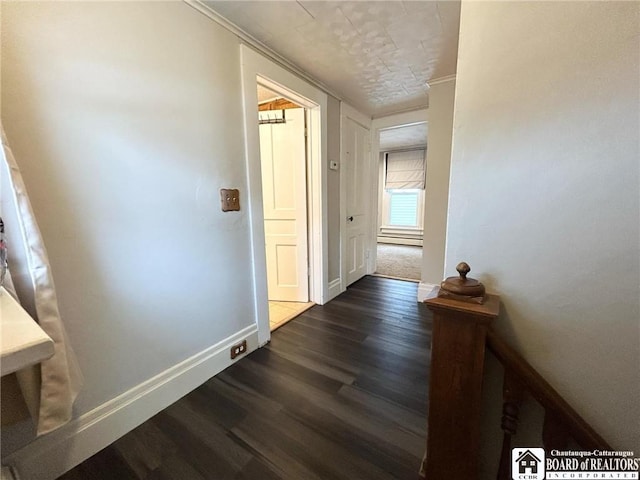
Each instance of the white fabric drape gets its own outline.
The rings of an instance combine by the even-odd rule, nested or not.
[[[386,189],[424,189],[425,181],[425,152],[424,148],[419,150],[415,150],[399,152],[391,152],[387,154],[385,186]]]
[[[75,355],[70,346],[60,314],[52,275],[45,246],[30,203],[22,176],[7,141],[2,125],[2,161],[0,166],[1,204],[7,240],[9,265],[17,294],[23,306],[54,341],[54,356],[37,366],[28,368],[16,373],[28,409],[37,426],[37,434],[42,435],[59,427],[71,420],[73,403],[81,386],[82,379]]]

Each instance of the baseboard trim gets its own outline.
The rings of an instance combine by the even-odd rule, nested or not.
[[[420,282],[418,289],[417,298],[418,302],[422,302],[431,294],[433,290],[439,286],[439,285]]]
[[[420,283],[420,280],[400,277],[376,273],[373,273],[369,275],[376,277],[385,278],[403,281],[414,283]]]
[[[377,236],[377,243],[402,245],[417,246],[423,247],[423,241],[420,237],[419,239],[415,238],[414,239],[410,238],[405,238],[385,236]]]
[[[344,291],[342,287],[342,281],[340,277],[329,282],[328,287],[328,295],[326,299],[325,298],[325,303],[331,300],[339,295]]]
[[[230,347],[241,340],[247,339],[247,353],[258,348],[257,325],[253,324],[243,329],[199,353],[170,368],[74,420],[57,430],[39,438],[3,459],[3,465],[11,466],[19,473],[20,477],[32,480],[53,480],[93,455],[199,386],[241,358],[230,360]]]

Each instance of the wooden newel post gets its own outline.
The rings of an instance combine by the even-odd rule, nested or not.
[[[466,276],[470,269],[464,261],[456,267],[461,277],[449,277],[425,301],[428,307],[434,313],[429,398],[427,452],[423,464],[426,480],[472,480],[477,478],[480,423],[481,389],[484,363],[486,333],[489,326],[499,313],[499,296],[485,294],[484,286],[479,282]]]

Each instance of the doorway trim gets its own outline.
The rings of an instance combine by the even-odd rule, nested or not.
[[[254,309],[258,332],[258,342],[260,346],[266,344],[270,338],[263,204],[258,115],[257,83],[261,84],[269,89],[286,97],[295,103],[309,110],[308,138],[309,145],[308,180],[309,272],[309,300],[322,305],[328,296],[328,234],[326,213],[327,209],[327,94],[266,58],[245,45],[240,45],[245,133],[245,151],[247,170],[249,222],[250,222]]]
[[[371,200],[372,204],[374,221],[371,222],[371,227],[370,234],[374,247],[377,243],[378,231],[378,219],[379,215],[378,206],[378,198],[380,186],[379,172],[380,144],[380,131],[391,128],[421,123],[428,123],[428,108],[415,110],[373,119],[371,126],[372,142],[371,156],[372,158],[372,169],[375,175],[373,196]],[[369,274],[374,273],[377,267],[377,249],[372,247],[371,252],[369,266]]]

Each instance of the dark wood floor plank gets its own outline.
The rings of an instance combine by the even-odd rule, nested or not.
[[[381,382],[381,377],[373,377],[362,374],[354,383],[355,386],[372,394],[396,403],[417,413],[426,410],[427,404],[427,399],[418,394],[413,394],[395,386],[389,386],[389,381]]]
[[[301,351],[295,348],[277,348],[277,354],[284,358],[336,381],[340,382],[341,386],[345,384],[351,384],[356,378],[357,372],[349,371],[340,367],[329,364],[325,361],[314,358],[310,358]],[[273,350],[269,345],[268,349]],[[282,346],[281,342],[278,346]]]
[[[119,454],[116,449],[108,448],[99,452],[88,461],[81,464],[64,477],[70,480],[84,479],[99,480],[113,480],[117,479],[128,480],[140,480],[135,472]]]
[[[259,459],[254,457],[236,476],[234,480],[278,480],[282,478],[267,465]]]
[[[290,360],[279,355],[278,352],[268,348],[258,350],[251,356],[251,360],[272,371],[284,372],[288,376],[293,378],[298,382],[312,386],[324,391],[335,394],[342,387],[343,383]]]
[[[281,404],[265,396],[239,381],[227,372],[222,373],[208,381],[198,389],[204,393],[210,391],[214,394],[223,396],[245,410],[257,414],[268,416],[276,415],[283,408]],[[219,412],[215,418],[220,418]],[[227,422],[223,418],[222,422]]]
[[[319,426],[316,418],[309,424],[309,415],[304,422],[299,415],[300,409],[294,411],[285,411],[276,419],[283,430],[305,445],[313,445],[314,449],[307,449],[316,464],[322,465],[326,464],[325,468],[329,473],[324,475],[323,478],[333,477],[338,479],[349,480],[356,478],[364,478],[372,480],[392,480],[393,478],[388,472],[373,463],[368,461],[360,456],[347,445],[335,441],[335,436],[323,425]],[[326,462],[329,457],[332,462]]]
[[[177,402],[153,418],[161,428],[179,439],[178,445],[184,456],[194,467],[204,475],[215,474],[219,478],[233,478],[251,459],[251,455],[230,439],[227,434],[228,429],[223,426],[219,420],[220,417],[214,415],[209,411],[194,408],[187,402]]]
[[[378,277],[365,277],[348,288],[346,292],[324,306],[315,306],[273,333],[270,344],[242,359],[142,425],[63,476],[60,480],[264,480],[370,480],[415,479],[425,447],[427,394],[431,333],[431,316],[424,306],[416,302],[417,284]]]
[[[398,477],[405,477],[408,471],[415,477],[415,464],[419,465],[419,458],[405,448],[407,441],[421,446],[423,442],[417,436],[408,434],[387,423],[383,419],[361,412],[346,419],[343,414],[344,410],[339,408],[335,409],[330,406],[315,404],[308,402],[301,403],[286,411],[300,422],[319,432],[340,448],[349,450],[351,454],[356,455],[386,472],[394,474]]]
[[[208,476],[204,476],[186,461],[182,455],[178,453],[166,458],[162,465],[148,475],[144,480],[176,480],[180,479],[189,480],[210,480],[216,477]],[[115,480],[121,477],[115,476],[107,477]],[[221,480],[226,480],[222,477],[217,477]],[[86,477],[87,479],[91,479],[94,477]]]
[[[184,405],[189,406],[191,410],[200,414],[206,420],[210,419],[216,422],[222,427],[229,430],[247,416],[248,412],[244,405],[236,402],[232,399],[225,396],[209,388],[199,388],[186,397],[179,405]]]
[[[172,455],[177,452],[178,448],[168,435],[152,422],[145,422],[114,444],[114,448],[136,474],[137,478],[144,478],[151,472],[160,467],[164,459]]]
[[[264,420],[255,416],[252,423],[241,424],[233,429],[232,433],[253,451],[257,457],[264,461],[282,478],[288,480],[306,479],[313,480],[322,480],[324,472],[310,470],[306,457],[301,458],[300,452],[304,453],[302,446],[296,445],[284,436],[275,423],[266,424]]]
[[[278,332],[279,336],[294,344],[304,344],[306,349],[325,355],[334,357],[345,363],[353,364],[361,369],[366,368],[378,368],[401,373],[418,372],[421,367],[414,365],[415,361],[409,361],[404,357],[388,349],[372,349],[361,343],[346,344],[337,340],[333,335],[319,336],[311,336],[316,332],[302,325],[291,325],[286,331]]]
[[[354,408],[373,410],[376,414],[396,423],[401,428],[412,432],[421,438],[426,438],[427,426],[424,415],[417,413],[388,400],[369,393],[353,385],[344,385],[339,392],[339,396],[354,404]]]

